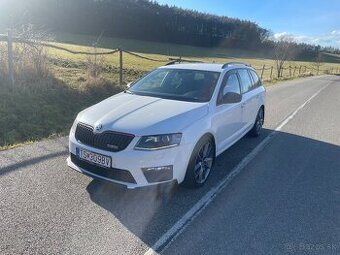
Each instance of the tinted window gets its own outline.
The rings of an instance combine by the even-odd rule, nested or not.
[[[224,87],[223,91],[223,95],[224,95],[229,92],[232,92],[240,94],[240,90],[239,81],[237,76],[234,72],[234,74],[229,75],[226,81],[225,87]]]
[[[260,80],[258,76],[255,71],[251,70],[249,70],[250,73],[253,79],[253,83],[252,88],[255,88],[260,86],[261,84]]]
[[[238,70],[238,72],[240,77],[241,85],[241,89],[242,93],[244,93],[250,90],[252,85],[252,81],[247,70],[246,69],[245,69]]]

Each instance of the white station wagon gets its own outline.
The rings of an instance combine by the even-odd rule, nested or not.
[[[201,187],[207,180],[209,175],[213,170],[215,158],[248,133],[254,136],[259,136],[264,122],[265,102],[265,89],[254,69],[242,63],[212,64],[194,63],[184,64],[170,63],[151,72],[131,85],[128,89],[80,112],[77,117],[70,132],[69,145],[70,156],[67,160],[68,166],[91,177],[103,179],[134,188],[176,181],[192,188]]]

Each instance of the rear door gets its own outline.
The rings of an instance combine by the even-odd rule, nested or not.
[[[237,71],[239,75],[241,84],[241,91],[243,96],[242,100],[241,107],[243,110],[243,117],[242,122],[246,129],[250,128],[254,124],[256,117],[256,116],[258,109],[258,92],[253,86],[253,81],[250,74],[247,69],[238,69]]]

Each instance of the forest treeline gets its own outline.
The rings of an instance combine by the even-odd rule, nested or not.
[[[41,26],[54,32],[85,34],[97,36],[102,35],[110,37],[118,37],[142,40],[182,44],[207,47],[221,47],[254,50],[272,50],[276,43],[270,39],[270,31],[261,27],[254,22],[204,13],[196,11],[161,5],[155,1],[141,0],[14,0],[2,0],[0,11],[0,22],[3,26],[14,27],[29,23]],[[296,43],[295,45],[298,59],[311,59],[316,57],[321,48],[317,46]]]

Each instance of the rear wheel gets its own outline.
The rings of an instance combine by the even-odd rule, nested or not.
[[[213,167],[215,159],[215,147],[212,139],[208,136],[204,136],[204,137],[200,139],[194,149],[187,168],[186,175],[184,180],[183,185],[189,188],[197,188],[202,186],[207,180]]]
[[[264,122],[264,109],[265,108],[261,107],[258,112],[253,128],[250,131],[250,135],[254,137],[258,137],[261,133]]]

